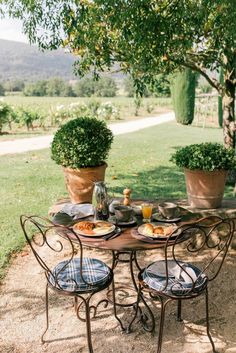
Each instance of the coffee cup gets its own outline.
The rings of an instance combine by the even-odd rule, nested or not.
[[[115,216],[117,220],[118,221],[123,222],[127,222],[131,220],[133,214],[133,210],[132,207],[123,205],[114,205],[114,210]]]
[[[178,217],[180,213],[178,205],[174,203],[170,202],[164,202],[158,205],[158,209],[162,216],[167,219],[172,219]]]

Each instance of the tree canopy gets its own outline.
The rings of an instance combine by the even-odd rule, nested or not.
[[[101,71],[113,68],[115,63],[119,62],[122,70],[132,75],[138,88],[142,90],[144,83],[153,83],[157,74],[169,72],[181,67],[188,67],[202,74],[207,80],[223,96],[224,114],[224,138],[226,146],[235,146],[234,101],[236,81],[236,7],[235,0],[119,0],[32,0],[4,0],[12,16],[21,17],[24,23],[24,29],[32,42],[36,42],[42,49],[53,49],[63,46],[79,57],[75,65],[76,72],[82,75],[92,70],[95,76]],[[209,74],[209,70],[218,70],[221,66],[225,76],[222,84],[217,76],[213,77]]]

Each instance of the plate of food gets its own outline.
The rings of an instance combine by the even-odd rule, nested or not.
[[[114,231],[116,227],[115,225],[109,222],[103,221],[81,221],[73,225],[73,229],[77,234],[85,236],[97,237],[105,235],[110,233]]]
[[[165,239],[169,237],[177,228],[178,227],[174,224],[164,223],[158,222],[160,223],[145,223],[138,227],[138,233],[146,237],[148,237],[154,239]],[[174,236],[176,235],[175,233]]]

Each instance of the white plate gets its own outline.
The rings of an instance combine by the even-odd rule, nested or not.
[[[177,222],[181,220],[181,217],[177,217],[172,219],[167,219],[163,217],[160,213],[156,213],[152,215],[152,218],[157,221],[162,222],[170,223]]]
[[[114,231],[116,226],[113,224],[109,222],[101,221],[94,221],[90,223],[94,223],[95,225],[102,222],[104,225],[103,227],[95,226],[95,228],[91,230],[82,230],[78,229],[78,224],[82,222],[79,222],[74,225],[73,224],[73,229],[77,234],[89,237],[99,237],[110,233]]]
[[[145,231],[145,226],[147,223],[146,224],[142,224],[142,225],[138,227],[138,232],[142,235],[149,238],[156,239],[167,239],[171,234],[166,235],[159,233],[161,234],[147,234]],[[151,224],[155,227],[161,226],[162,227],[173,227],[172,234],[177,228],[177,226],[172,224],[172,225],[168,223],[163,223],[160,222],[156,223],[149,223]],[[175,234],[172,236],[176,236],[178,234]]]

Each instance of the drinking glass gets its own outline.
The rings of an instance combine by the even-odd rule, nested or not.
[[[153,208],[153,204],[151,203],[144,203],[141,205],[142,209],[143,222],[150,222],[151,220],[152,212]]]

